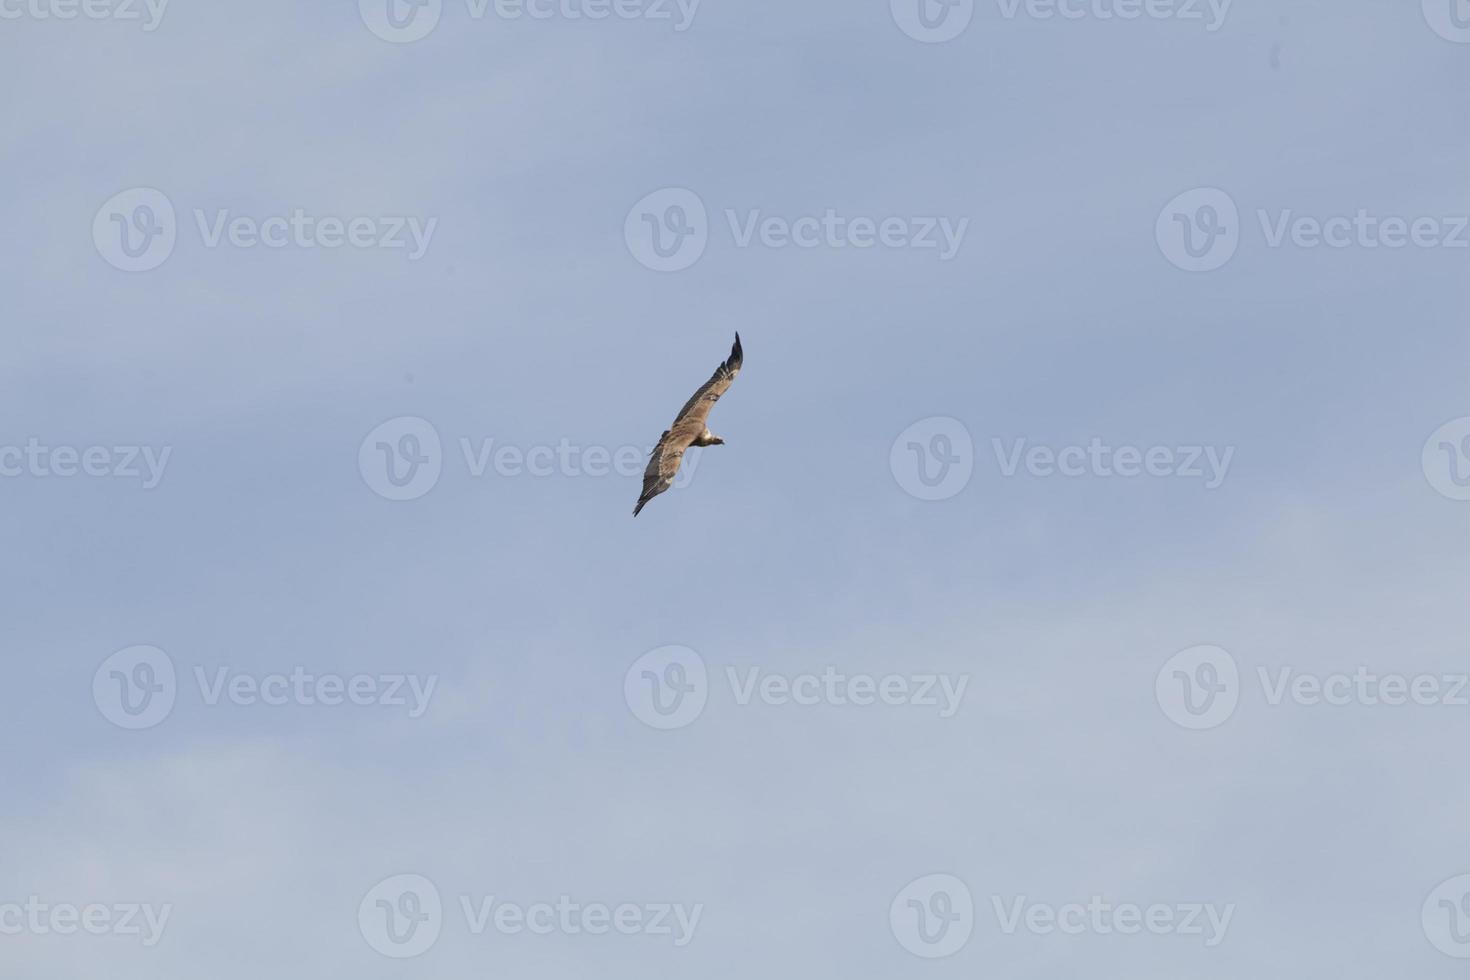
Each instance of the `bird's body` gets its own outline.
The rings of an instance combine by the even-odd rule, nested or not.
[[[642,492],[633,513],[635,517],[650,500],[669,489],[680,466],[684,453],[688,448],[722,445],[725,441],[708,430],[707,419],[713,406],[731,385],[743,364],[743,350],[738,332],[729,358],[718,367],[713,375],[682,408],[670,429],[665,431],[651,454],[644,478]]]

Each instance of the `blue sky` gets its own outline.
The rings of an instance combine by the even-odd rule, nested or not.
[[[89,5],[100,16],[60,20],[66,0],[0,1],[7,234],[0,241],[8,356],[0,360],[0,490],[10,751],[0,757],[0,974],[26,978],[562,976],[1194,976],[1457,977],[1470,948],[1464,744],[1470,455],[1465,298],[1470,11],[1439,0],[1198,4],[1104,0],[1013,6],[1000,0],[923,9],[952,39],[926,41],[916,2],[698,3],[538,4],[538,18],[447,0],[395,37],[382,3]],[[710,423],[728,442],[687,461],[689,481],[632,518],[637,472],[598,474],[597,456],[642,455],[740,331],[746,365]],[[393,500],[376,444],[424,451],[436,478]],[[675,202],[695,233],[664,272],[638,230],[676,221]],[[58,930],[55,908],[98,908],[99,936]],[[145,704],[138,665],[172,671],[173,687]],[[152,938],[122,925],[131,906],[167,916]],[[588,934],[623,905],[639,924]],[[1130,935],[1125,905],[1164,924]]]

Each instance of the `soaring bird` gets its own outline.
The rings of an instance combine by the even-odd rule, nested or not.
[[[711,408],[729,388],[743,365],[743,348],[737,331],[730,356],[715,371],[712,377],[683,406],[670,429],[664,432],[652,453],[644,477],[642,493],[632,514],[636,517],[650,500],[669,489],[678,471],[685,451],[692,446],[704,447],[724,444],[725,440],[710,432],[706,422]]]

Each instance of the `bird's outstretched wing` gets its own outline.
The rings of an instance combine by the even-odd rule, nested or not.
[[[670,488],[677,473],[684,453],[705,431],[710,410],[733,382],[743,363],[743,349],[737,332],[730,356],[718,367],[712,376],[684,405],[670,429],[664,432],[652,453],[645,472],[642,492],[633,514],[637,515],[649,501]]]
[[[677,431],[681,426],[694,428],[695,437],[702,433],[706,425],[711,408],[729,388],[738,374],[743,363],[743,348],[737,331],[730,356],[717,368],[712,376],[685,404],[677,416],[672,430]]]
[[[642,492],[633,513],[635,518],[647,503],[670,488],[681,463],[683,455],[689,444],[675,445],[671,439],[672,431],[666,429],[652,453],[644,475]]]

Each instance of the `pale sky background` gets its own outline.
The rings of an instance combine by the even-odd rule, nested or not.
[[[1449,978],[1464,974],[1420,923],[1430,892],[1470,868],[1469,706],[1268,704],[1256,669],[1442,676],[1470,671],[1470,505],[1436,492],[1420,463],[1430,433],[1470,412],[1469,249],[1269,248],[1256,212],[1450,218],[1470,213],[1470,47],[1437,35],[1417,1],[1236,0],[1219,30],[1180,20],[1042,20],[981,0],[965,33],[942,45],[906,37],[885,0],[704,0],[686,32],[663,20],[474,20],[453,0],[428,38],[400,45],[373,36],[353,2],[170,3],[160,23],[35,19],[0,19],[6,357],[0,358],[0,445],[172,447],[163,479],[0,477],[7,751],[0,753],[0,901],[173,907],[155,947],[128,936],[0,935],[0,977],[33,980],[559,977]],[[646,448],[728,350],[738,329],[746,368],[710,421],[729,444],[704,453],[693,481],[631,519],[637,477],[469,475],[457,441]],[[736,247],[724,209],[744,213],[969,218],[961,252]],[[213,214],[437,217],[429,252],[204,247],[193,209]],[[459,896],[502,900],[703,904],[695,937],[470,934]],[[1113,445],[1235,447],[1222,487],[1191,479],[1003,476],[991,440],[1068,447],[1096,437]],[[952,719],[923,706],[736,704],[726,667],[792,676],[832,666],[848,674],[968,675],[968,693]],[[391,706],[206,704],[193,668],[262,677],[300,666],[314,673],[438,676],[423,718]],[[1114,902],[1235,905],[1225,937],[1003,933],[991,902],[1085,903],[1096,894]],[[710,246],[692,269],[650,272],[624,242],[624,219],[640,197],[667,186],[693,189],[709,208]],[[1239,251],[1217,272],[1180,271],[1155,241],[1155,220],[1172,197],[1199,186],[1228,191],[1242,217]],[[433,880],[447,908],[437,944],[413,960],[379,956],[358,927],[358,904],[380,881],[407,872]],[[358,471],[358,448],[371,429],[400,415],[429,419],[445,443],[440,482],[419,500],[383,500]],[[709,666],[708,707],[685,729],[653,730],[624,701],[624,673],[647,652],[672,643],[695,649]],[[888,907],[910,881],[937,872],[962,878],[977,905],[972,938],[942,961],[913,956],[890,927]],[[177,705],[155,728],[123,731],[93,701],[93,675],[110,654],[139,644],[162,648],[179,670]],[[179,211],[177,249],[157,270],[120,272],[93,245],[92,220],[115,193],[159,188]],[[974,477],[955,497],[929,503],[905,493],[888,462],[898,433],[930,416],[961,419],[974,440]],[[1185,731],[1159,705],[1154,679],[1174,653],[1219,644],[1240,665],[1239,708],[1216,729]]]

